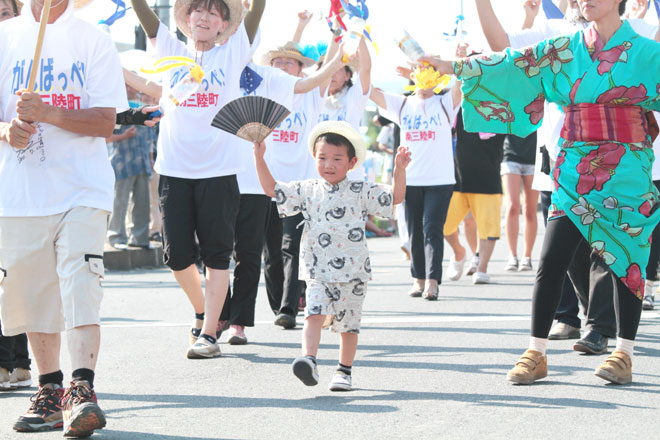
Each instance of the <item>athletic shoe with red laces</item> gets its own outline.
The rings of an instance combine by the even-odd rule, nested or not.
[[[64,389],[54,384],[47,384],[43,386],[40,386],[38,390],[30,399],[32,403],[26,414],[20,416],[13,426],[13,429],[20,432],[36,432],[47,431],[61,428],[63,424],[63,420],[61,400],[64,393]]]
[[[104,413],[97,404],[97,398],[94,391],[87,381],[82,380],[72,382],[65,392],[62,398],[62,409],[64,424],[64,436],[69,437],[80,438],[87,437],[93,434],[94,430],[103,428],[106,424]]]

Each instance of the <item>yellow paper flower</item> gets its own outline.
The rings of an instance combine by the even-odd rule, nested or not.
[[[153,69],[149,69],[141,68],[140,70],[145,73],[152,74],[162,73],[173,68],[184,66],[188,66],[192,79],[196,82],[200,84],[205,74],[201,67],[190,58],[178,56],[162,57],[156,61],[155,61]]]
[[[420,90],[433,89],[434,93],[438,93],[449,84],[450,78],[448,75],[442,75],[427,63],[423,63],[415,69],[411,75],[411,80],[413,80],[416,85],[406,86],[405,91],[411,91],[415,93]]]

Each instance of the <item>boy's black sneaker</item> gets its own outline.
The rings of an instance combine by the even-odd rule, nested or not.
[[[30,399],[32,403],[26,414],[20,416],[13,426],[13,429],[20,432],[36,432],[47,431],[61,428],[63,425],[63,417],[61,399],[64,393],[63,389],[57,385],[53,384],[48,384],[40,386],[38,390]]]
[[[97,397],[87,381],[80,381],[72,382],[62,398],[62,410],[64,422],[64,437],[82,438],[91,436],[96,429],[102,429],[106,424],[104,413],[97,404]]]

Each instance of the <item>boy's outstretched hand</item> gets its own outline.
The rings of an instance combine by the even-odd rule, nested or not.
[[[411,161],[411,153],[408,147],[403,146],[399,146],[395,158],[395,167],[399,168],[404,169],[408,166]]]
[[[262,143],[255,143],[254,142],[253,147],[255,158],[263,158],[266,150],[266,145],[264,141],[260,142]]]

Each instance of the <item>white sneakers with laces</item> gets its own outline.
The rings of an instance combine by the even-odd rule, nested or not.
[[[351,375],[348,375],[340,371],[336,371],[334,374],[332,379],[329,385],[329,391],[352,391],[352,379]]]

